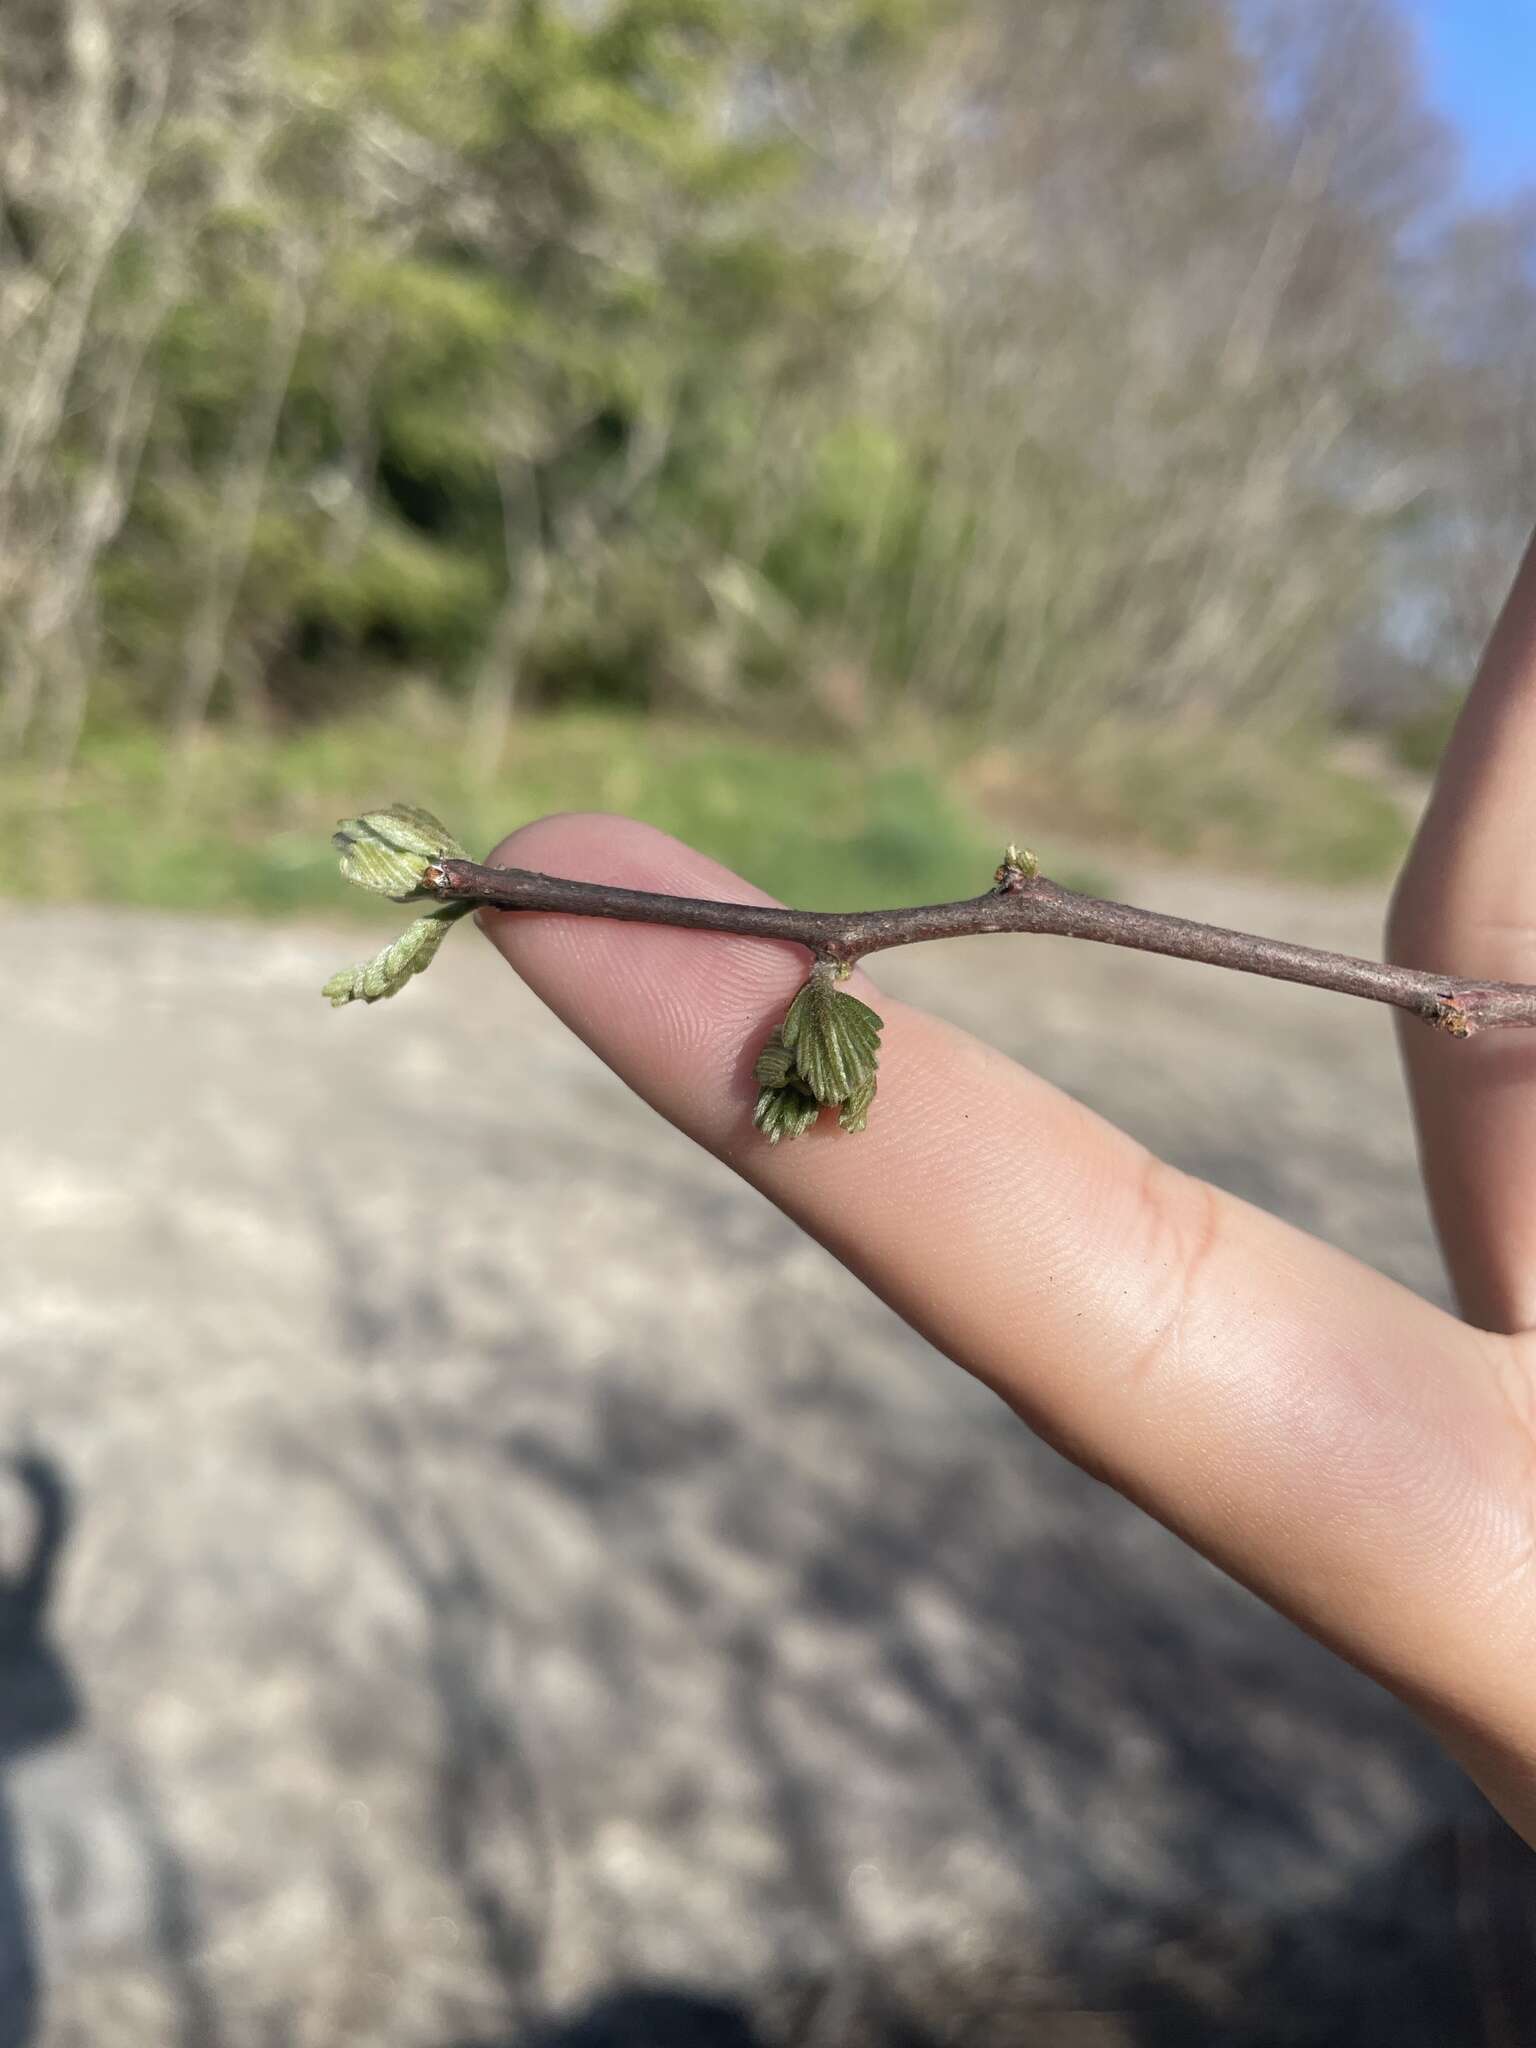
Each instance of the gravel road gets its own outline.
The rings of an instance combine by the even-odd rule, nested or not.
[[[727,1173],[656,1123],[469,937],[387,1011],[332,1015],[314,991],[358,946],[357,932],[0,908],[8,980],[0,1021],[0,1539],[0,2048],[434,2048],[993,2044],[1034,2048],[1497,2041],[1498,1947],[1523,1865],[1396,1706],[1039,1444]],[[1179,1162],[1317,1231],[1429,1294],[1441,1295],[1386,1018],[1364,1004],[1061,941],[971,942],[882,960],[878,979],[1002,1044]],[[1374,952],[1377,903],[1142,874],[1121,882],[1161,908]]]

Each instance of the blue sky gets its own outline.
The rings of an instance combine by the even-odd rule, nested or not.
[[[1467,185],[1474,197],[1501,197],[1526,180],[1536,184],[1536,0],[1404,0],[1419,29],[1426,85],[1432,102],[1460,131],[1465,141]]]

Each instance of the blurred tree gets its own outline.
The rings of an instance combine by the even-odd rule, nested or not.
[[[1424,421],[1438,363],[1403,279],[1403,244],[1448,192],[1444,137],[1421,111],[1399,21],[1384,6],[1276,4],[1245,18],[1205,0],[1042,1],[1029,8],[971,7],[919,97],[865,125],[848,174],[859,187],[886,178],[885,212],[904,219],[928,319],[892,338],[886,413],[905,446],[882,531],[890,579],[869,620],[876,655],[918,699],[1009,724],[1083,720],[1105,711],[1305,718],[1330,702],[1340,651],[1389,606],[1390,538],[1434,484],[1434,449]]]
[[[182,51],[180,14],[146,35],[129,0],[38,0],[3,29],[8,102],[23,112],[26,140],[7,155],[5,299],[37,353],[43,403],[10,363],[0,414],[19,450],[0,473],[19,599],[7,609],[6,720],[17,744],[47,715],[67,752],[93,671],[110,670],[125,702],[195,733],[211,711],[322,710],[380,668],[414,664],[470,690],[472,751],[491,759],[536,640],[548,645],[550,669],[645,698],[665,684],[688,688],[689,655],[717,630],[741,474],[779,398],[841,360],[857,310],[854,260],[782,203],[804,151],[760,115],[774,68],[803,58],[860,71],[910,46],[919,11],[907,0],[835,0],[808,27],[797,8],[731,0],[626,0],[591,8],[486,0],[447,9],[418,0],[227,10],[228,34]],[[72,517],[83,536],[57,570],[39,560],[38,536]],[[167,100],[167,72],[190,84]],[[61,104],[85,142],[59,127]]]
[[[145,204],[173,85],[173,37],[153,7],[101,0],[22,0],[0,16],[0,603],[0,749],[18,746],[42,717],[53,757],[67,760],[84,714],[89,681],[100,657],[93,571],[125,515],[152,403],[145,363],[168,302],[175,251],[151,259],[144,231]]]
[[[1455,219],[1427,252],[1420,266],[1420,305],[1443,367],[1434,405],[1423,426],[1441,484],[1428,517],[1413,533],[1403,572],[1404,585],[1413,595],[1409,624],[1450,687],[1468,681],[1528,535],[1536,492],[1536,195],[1526,195],[1498,208]]]
[[[558,0],[22,0],[0,15],[0,745],[67,763],[87,718],[153,718],[193,740],[208,719],[319,716],[420,676],[461,701],[470,758],[493,765],[516,704],[586,696],[855,725],[895,706],[1006,732],[1126,716],[1293,720],[1326,714],[1350,651],[1377,642],[1455,666],[1481,630],[1530,486],[1529,395],[1536,346],[1530,213],[1458,214],[1445,135],[1424,111],[1401,18],[1378,0]]]
[[[328,675],[355,679],[371,660],[419,663],[469,689],[471,757],[492,762],[536,642],[548,669],[645,700],[671,682],[707,633],[744,457],[766,411],[846,346],[852,268],[822,236],[785,232],[779,203],[796,155],[749,116],[754,83],[795,50],[796,19],[741,0],[633,0],[597,10],[492,3],[443,11],[402,0],[330,12],[271,38],[260,67],[272,117],[245,123],[243,161],[220,165],[223,189],[190,251],[196,284],[165,329],[159,411],[144,462],[143,525],[123,534],[119,644],[142,644],[154,611],[188,621],[178,716],[188,730],[201,723],[221,679],[238,701],[323,708]],[[872,62],[902,10],[882,1],[843,8],[842,60]]]

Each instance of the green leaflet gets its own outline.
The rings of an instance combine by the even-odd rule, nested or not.
[[[414,976],[424,971],[431,963],[451,926],[474,907],[470,902],[440,905],[417,918],[401,935],[366,963],[336,973],[321,990],[335,1008],[356,1001],[371,1003],[397,994]]]
[[[815,1123],[820,1113],[821,1105],[792,1080],[783,1087],[765,1086],[760,1092],[754,1113],[754,1125],[775,1145],[785,1138],[796,1139]]]
[[[783,1043],[782,1033],[775,1031],[759,1056],[754,1069],[754,1077],[765,1089],[776,1090],[786,1086],[794,1069],[794,1056]]]
[[[403,903],[434,895],[425,877],[436,860],[469,858],[467,851],[429,811],[410,805],[400,803],[342,822],[333,838],[345,880]],[[321,991],[336,1008],[358,1000],[369,1004],[393,995],[431,964],[450,926],[475,906],[468,902],[438,904],[418,918],[369,961],[333,975]]]
[[[878,1055],[883,1020],[866,1004],[834,987],[835,968],[820,962],[791,1005],[783,1026],[769,1038],[753,1071],[760,1087],[753,1123],[774,1143],[800,1136],[814,1125],[823,1104],[839,1104],[839,1122],[844,1131],[864,1131],[876,1091]]]
[[[832,986],[830,978],[818,969],[793,1001],[782,1029],[783,1044],[793,1052],[797,1071],[820,1103],[846,1103],[852,1095],[874,1083],[883,1020],[864,1003]]]
[[[418,807],[399,803],[341,823],[332,841],[341,855],[341,869],[345,880],[404,903],[432,893],[423,880],[430,865],[439,859],[468,859],[467,851],[432,814]]]
[[[867,1085],[855,1090],[843,1104],[839,1114],[839,1123],[842,1129],[850,1133],[861,1133],[867,1128],[869,1114],[876,1092],[876,1080],[872,1076]]]

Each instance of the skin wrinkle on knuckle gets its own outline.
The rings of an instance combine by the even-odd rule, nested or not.
[[[1492,1373],[1511,1421],[1530,1450],[1532,1461],[1532,1476],[1536,1479],[1536,1330],[1527,1329],[1508,1337],[1492,1337]]]
[[[1423,910],[1389,923],[1387,930],[1387,956],[1396,962],[1469,979],[1480,978],[1524,982],[1536,971],[1536,919],[1468,914],[1427,914]]]
[[[1536,1579],[1532,1579],[1536,1561],[1536,1331],[1526,1330],[1512,1337],[1490,1337],[1491,1355],[1489,1372],[1512,1436],[1517,1470],[1512,1492],[1522,1519],[1522,1533],[1513,1558],[1504,1575],[1510,1589],[1521,1584],[1529,1597],[1536,1603]]]
[[[1383,932],[1384,958],[1395,963],[1432,972],[1444,971],[1467,977],[1486,975],[1496,979],[1524,979],[1524,971],[1511,971],[1511,962],[1521,963],[1526,971],[1536,964],[1536,902],[1516,875],[1509,878],[1500,891],[1504,912],[1489,904],[1480,870],[1483,864],[1475,847],[1447,837],[1431,817],[1401,871],[1389,901]],[[1490,954],[1480,942],[1492,944]]]
[[[790,998],[809,970],[810,955],[800,947],[781,942],[626,921],[555,915],[536,919],[549,932],[535,941],[568,966],[626,985],[626,999],[643,1001],[657,1016],[675,1053],[696,1053],[715,1037],[754,1029],[759,1015]],[[772,900],[728,873],[701,873],[700,857],[646,825],[611,815],[572,813],[538,821],[499,844],[492,863],[547,866],[577,880],[607,880],[627,888],[759,905]],[[681,1011],[691,1004],[700,1011],[700,1022],[680,1023]],[[523,941],[510,935],[502,950],[518,955]],[[525,955],[513,964],[535,965],[534,956]]]
[[[1140,1398],[1152,1398],[1165,1383],[1177,1386],[1190,1364],[1191,1326],[1201,1308],[1204,1284],[1224,1237],[1222,1198],[1214,1187],[1146,1152],[1137,1180],[1135,1214],[1146,1245],[1141,1262],[1147,1276],[1146,1291],[1136,1315],[1137,1335],[1129,1337],[1115,1367],[1124,1390]]]

